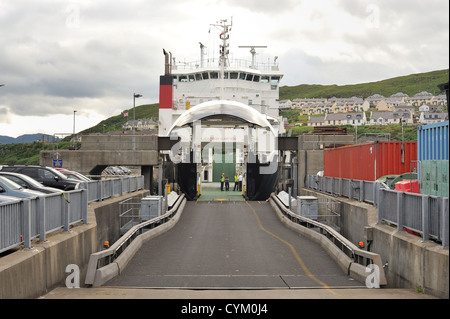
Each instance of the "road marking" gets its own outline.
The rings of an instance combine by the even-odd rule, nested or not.
[[[296,251],[293,245],[288,242],[280,237],[264,228],[259,217],[259,216],[252,206],[247,202],[245,203],[249,206],[253,213],[258,223],[261,230],[262,230],[273,237],[277,239],[289,247],[291,251],[303,270],[304,270],[308,277],[312,279],[322,286],[328,291],[334,295],[339,297],[342,298],[346,299],[348,298],[344,296],[339,294],[334,291],[326,284],[314,276],[309,270],[306,266],[301,258]]]

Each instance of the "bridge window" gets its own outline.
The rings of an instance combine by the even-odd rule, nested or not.
[[[178,76],[173,76],[173,83],[179,82],[178,81]]]
[[[259,82],[264,83],[268,83],[269,81],[269,76],[261,76],[261,81]]]
[[[211,79],[218,79],[218,72],[210,72],[210,75]]]
[[[254,74],[247,74],[246,77],[247,82],[248,81],[252,81],[253,75]]]
[[[209,73],[208,72],[204,72],[203,74],[202,72],[203,79],[205,80],[209,79]]]
[[[241,80],[245,80],[246,76],[246,74],[244,73],[239,73],[239,79]]]
[[[194,76],[195,75],[188,75],[189,82],[194,82],[195,81]]]
[[[202,80],[202,75],[200,73],[196,73],[195,76],[195,78],[197,81]]]
[[[260,76],[259,75],[255,75],[253,79],[253,82],[259,82]]]
[[[280,77],[278,76],[272,76],[271,78],[271,82],[274,83],[278,83],[280,79]]]
[[[188,79],[186,75],[180,75],[179,77],[179,81],[182,82],[188,82]]]
[[[230,79],[238,79],[238,72],[230,72]]]

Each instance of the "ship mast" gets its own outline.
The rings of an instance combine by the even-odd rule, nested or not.
[[[220,94],[220,98],[223,99],[224,83],[224,70],[229,64],[228,56],[229,54],[229,32],[231,31],[232,23],[232,17],[229,25],[227,22],[227,19],[223,20],[220,20],[220,23],[212,24],[210,25],[217,28],[221,32],[219,36],[222,41],[220,48],[220,77],[221,81]]]

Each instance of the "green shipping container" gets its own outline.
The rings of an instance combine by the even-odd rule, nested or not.
[[[448,175],[449,171],[449,160],[425,160],[420,162],[421,171],[420,184],[420,188],[421,194],[433,195],[434,196],[449,197],[449,189],[448,185],[449,177]]]

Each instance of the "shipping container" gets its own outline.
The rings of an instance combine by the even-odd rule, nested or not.
[[[324,176],[359,180],[374,181],[379,178],[386,175],[398,175],[410,172],[415,172],[417,165],[417,142],[378,142],[374,142],[340,147],[324,151]],[[402,155],[402,149],[404,150]]]
[[[449,160],[422,160],[420,163],[421,178],[420,181],[420,190],[421,194],[445,197],[449,197],[449,190],[448,186],[449,182]]]
[[[446,122],[442,122],[418,127],[417,135],[418,161],[427,160],[449,160],[449,121],[444,121]]]

